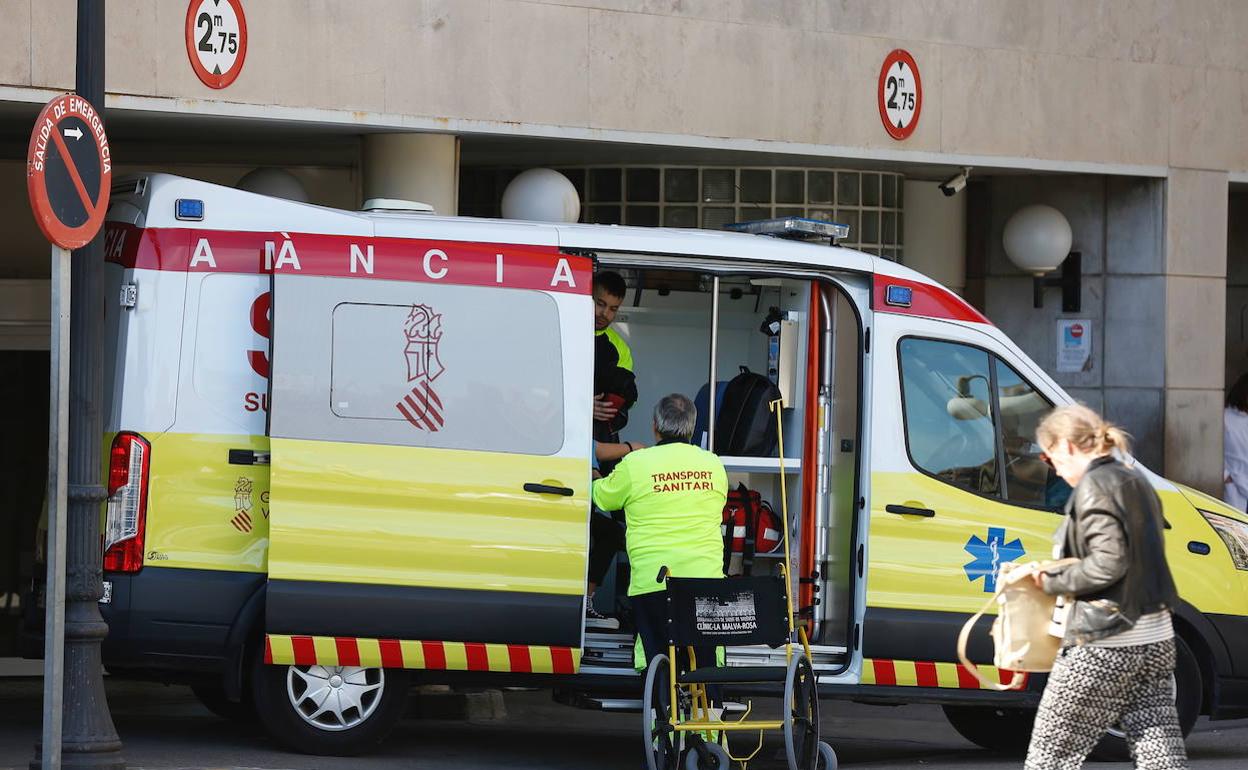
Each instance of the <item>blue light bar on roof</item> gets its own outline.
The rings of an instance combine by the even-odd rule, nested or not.
[[[828,238],[835,242],[836,239],[849,237],[849,225],[809,218],[791,216],[724,224],[724,228],[732,231],[794,239]]]

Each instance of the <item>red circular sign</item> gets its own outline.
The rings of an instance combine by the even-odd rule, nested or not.
[[[185,44],[191,65],[197,77],[206,85],[215,89],[224,89],[236,80],[242,69],[247,51],[247,28],[241,0],[190,0],[185,21]]]
[[[1084,332],[1083,326],[1079,324],[1075,324],[1070,327],[1070,333],[1073,338],[1078,339],[1083,336]]]
[[[79,248],[90,242],[98,232],[105,216],[111,189],[111,152],[101,116],[91,103],[76,94],[66,94],[53,99],[43,108],[36,121],[29,145],[27,161],[27,184],[30,203],[39,227],[49,241],[65,249]]]
[[[907,139],[917,127],[922,107],[922,89],[920,76],[916,61],[910,53],[903,49],[896,49],[887,54],[880,72],[878,86],[878,103],[880,116],[886,130],[894,139],[901,140]]]

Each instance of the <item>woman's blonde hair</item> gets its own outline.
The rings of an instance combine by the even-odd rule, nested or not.
[[[1038,442],[1043,448],[1051,447],[1059,441],[1068,440],[1079,450],[1087,453],[1106,454],[1117,448],[1124,455],[1130,454],[1130,436],[1118,426],[1104,420],[1097,412],[1082,404],[1060,406],[1051,412],[1037,425],[1036,434]]]

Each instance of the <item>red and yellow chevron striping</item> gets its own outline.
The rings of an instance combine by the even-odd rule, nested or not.
[[[266,636],[265,663],[285,665],[313,665],[382,667],[437,670],[564,674],[575,674],[579,671],[580,650],[576,648],[466,642],[405,640],[270,634]]]
[[[861,684],[876,685],[968,689],[987,689],[959,663],[920,661],[905,661],[881,659],[864,659]],[[1013,672],[982,664],[978,669],[988,679],[995,679],[1004,685],[1012,680]],[[1026,688],[1028,674],[1023,673],[1021,682],[1016,689]]]

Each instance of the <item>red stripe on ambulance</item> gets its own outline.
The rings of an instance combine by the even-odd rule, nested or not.
[[[338,665],[345,666],[360,666],[360,661],[358,643],[354,638],[335,638],[338,660]]]
[[[873,660],[871,662],[874,668],[875,679],[877,684],[882,685],[896,685],[896,676],[893,661],[889,660]]]
[[[985,316],[959,296],[939,285],[875,273],[873,281],[872,309],[876,312],[893,313],[984,324],[992,324]],[[889,286],[911,288],[910,305],[892,305],[887,302],[887,290]]]
[[[265,639],[265,664],[283,665],[372,666],[378,665],[389,668],[528,673],[576,674],[579,667],[580,650],[575,648],[521,645],[499,645],[506,653],[506,659],[501,654],[491,655],[491,646],[480,642],[424,641],[268,634]],[[376,644],[377,656],[370,654]]]
[[[199,230],[174,228],[138,228],[120,223],[109,223],[106,238],[106,260],[131,268],[198,273],[291,274],[528,289],[588,295],[591,290],[592,263],[589,258],[563,254],[553,246],[279,232],[275,233]]]
[[[508,645],[509,663],[513,672],[528,673],[532,671],[532,665],[530,653],[528,647],[516,645]]]
[[[444,646],[441,642],[434,642],[422,641],[421,644],[423,649],[425,668],[435,670],[446,670],[447,664]]]
[[[466,643],[464,644],[468,670],[473,671],[489,671],[490,669],[487,650],[485,645],[481,643]]]
[[[882,659],[864,659],[863,685],[939,688],[950,689],[987,689],[960,663],[941,663],[930,661],[909,661]],[[989,678],[995,677],[1003,684],[1010,684],[1015,672],[990,666],[979,666],[980,670]],[[1014,690],[1025,689],[1028,675],[1024,673]]]
[[[934,662],[915,662],[916,678],[919,686],[924,687],[939,687],[939,682],[936,667]]]
[[[962,665],[958,664],[956,670],[958,678],[958,684],[959,688],[968,689],[980,689],[980,684],[973,674]]]
[[[317,657],[314,643],[311,637],[307,636],[293,636],[291,640],[294,662],[295,665],[316,665]]]
[[[404,660],[401,645],[398,640],[390,639],[382,639],[378,641],[381,661],[383,667],[392,668],[403,668]]]

